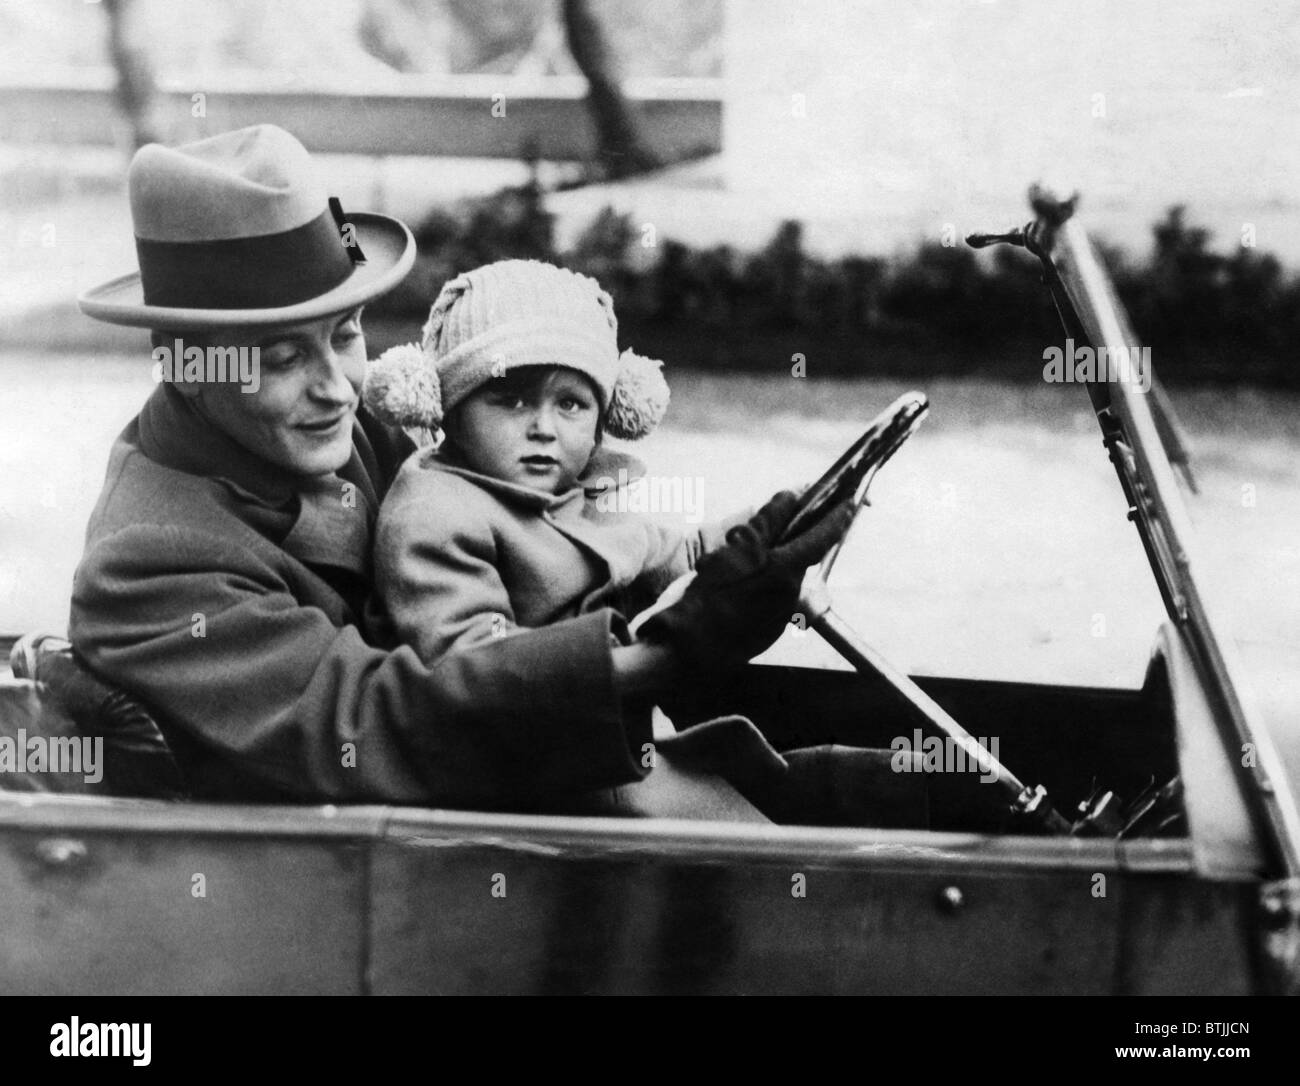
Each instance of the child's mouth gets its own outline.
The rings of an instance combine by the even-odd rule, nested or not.
[[[521,458],[521,462],[528,471],[536,473],[542,473],[552,471],[559,466],[558,460],[553,457],[538,455],[534,455]]]

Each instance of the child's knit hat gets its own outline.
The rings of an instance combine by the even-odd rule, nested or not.
[[[392,348],[370,365],[363,387],[363,400],[372,414],[388,424],[435,429],[453,407],[480,386],[515,369],[535,365],[563,365],[587,375],[598,389],[605,431],[615,437],[633,439],[645,436],[662,420],[670,395],[658,361],[617,349],[617,324],[611,297],[590,277],[538,261],[507,259],[455,277],[441,289],[424,327],[422,342]]]

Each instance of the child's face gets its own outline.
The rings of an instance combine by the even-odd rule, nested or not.
[[[562,367],[528,367],[488,381],[459,403],[445,421],[446,432],[469,467],[482,474],[556,495],[572,488],[586,467],[596,444],[599,403],[590,381],[579,372]]]

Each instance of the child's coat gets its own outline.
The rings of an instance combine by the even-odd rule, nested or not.
[[[602,491],[578,487],[556,496],[464,469],[432,449],[413,454],[401,468],[381,509],[375,537],[374,578],[392,633],[415,648],[425,663],[459,648],[524,627],[539,627],[610,606],[628,617],[649,604],[674,579],[693,568],[700,555],[721,545],[726,524],[705,525],[688,532],[656,524],[639,514],[601,510],[596,502]],[[602,479],[639,477],[645,471],[632,456],[598,448],[584,479]]]

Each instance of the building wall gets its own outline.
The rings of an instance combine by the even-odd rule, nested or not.
[[[1013,225],[1025,216],[1024,190],[1033,179],[1054,179],[1083,191],[1085,213],[1114,240],[1146,246],[1150,223],[1172,203],[1187,202],[1192,219],[1213,229],[1219,245],[1237,244],[1243,223],[1255,223],[1259,245],[1300,261],[1300,127],[1294,109],[1300,95],[1300,10],[1286,2],[1062,0],[1016,3],[969,0],[729,0],[725,35],[727,186],[756,204],[810,220],[814,244],[831,247],[884,249],[918,233],[938,238],[945,222],[967,229]]]

